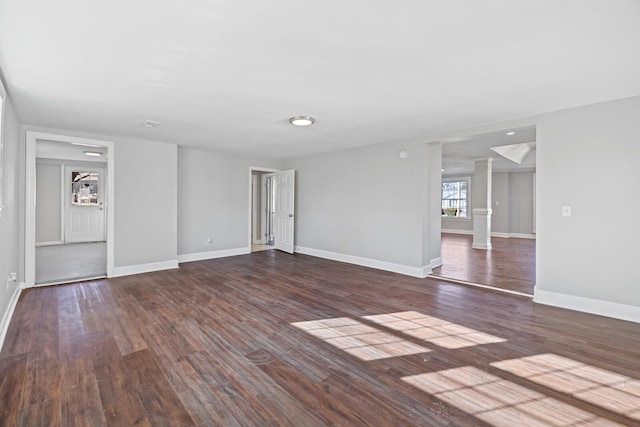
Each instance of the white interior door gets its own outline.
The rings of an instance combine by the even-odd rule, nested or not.
[[[104,169],[79,166],[67,166],[65,174],[65,216],[65,243],[78,242],[93,242],[105,240],[104,191]]]
[[[294,209],[295,205],[294,201],[295,187],[295,170],[286,170],[274,174],[274,191],[275,195],[274,224],[275,248],[290,253],[294,253],[294,233],[295,213]]]

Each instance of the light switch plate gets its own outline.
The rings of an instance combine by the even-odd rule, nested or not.
[[[562,216],[565,217],[571,217],[571,207],[569,206],[563,206],[562,209]]]

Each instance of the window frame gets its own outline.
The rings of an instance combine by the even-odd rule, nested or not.
[[[456,220],[471,220],[471,187],[472,181],[470,176],[459,176],[457,177],[454,176],[450,177],[443,177],[441,184],[441,209],[442,211],[443,193],[443,187],[445,183],[460,182],[466,182],[467,188],[466,201],[467,207],[467,215],[463,217],[461,216],[448,216],[441,213],[441,219]],[[457,200],[464,200],[466,199],[454,199]]]

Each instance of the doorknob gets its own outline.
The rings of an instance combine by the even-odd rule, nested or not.
[[[289,214],[289,217],[292,218],[295,216],[293,214]]]

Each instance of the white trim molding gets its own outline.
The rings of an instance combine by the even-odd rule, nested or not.
[[[419,278],[426,278],[431,272],[431,265],[420,267],[414,267],[382,261],[366,258],[305,247],[295,246],[295,252],[308,255],[331,260],[382,270]]]
[[[640,323],[640,307],[583,297],[541,290],[534,288],[534,302],[542,304],[574,310],[633,322]]]
[[[47,241],[45,242],[36,242],[35,246],[38,247],[50,246],[59,245],[63,245],[64,243],[64,241]]]
[[[107,277],[113,277],[117,276],[114,265],[115,261],[115,210],[114,206],[115,192],[115,155],[114,151],[115,145],[113,141],[101,140],[57,134],[32,131],[26,131],[25,161],[26,182],[25,195],[25,233],[24,237],[25,287],[35,287],[35,258],[36,236],[36,140],[45,140],[66,143],[73,143],[90,144],[107,148],[106,210],[107,220],[106,238],[107,242]]]
[[[495,232],[491,232],[491,237],[504,238],[509,238],[511,237],[509,233]]]
[[[472,210],[473,216],[473,235],[472,248],[486,250],[492,249],[491,236],[491,224],[492,208],[475,208]],[[492,159],[488,158],[486,161],[490,170]],[[483,163],[484,160],[480,161],[478,159],[475,163],[477,168],[478,163]]]
[[[20,283],[16,288],[3,315],[0,325],[0,351],[1,351],[6,337],[11,320],[19,298],[21,293],[24,288],[25,283]]]
[[[438,257],[438,258],[433,259],[430,261],[430,265],[431,269],[436,268],[442,266],[443,262],[442,257]]]
[[[473,235],[473,230],[453,229],[444,229],[445,228],[441,229],[442,234],[443,233],[454,234],[469,235]]]
[[[159,271],[179,268],[178,261],[177,259],[173,260],[151,263],[134,265],[119,267],[114,267],[114,277],[119,277],[137,274]]]
[[[507,237],[513,238],[532,239],[536,239],[536,234],[516,233],[509,233],[509,236]]]
[[[178,255],[178,262],[181,263],[212,259],[242,255],[251,254],[251,247],[241,247],[232,249],[218,250],[205,252],[186,254]]]
[[[491,237],[504,238],[515,238],[532,239],[536,239],[536,234],[516,233],[491,232]],[[442,233],[452,234],[469,235],[473,235],[473,230],[451,229],[441,229]]]

